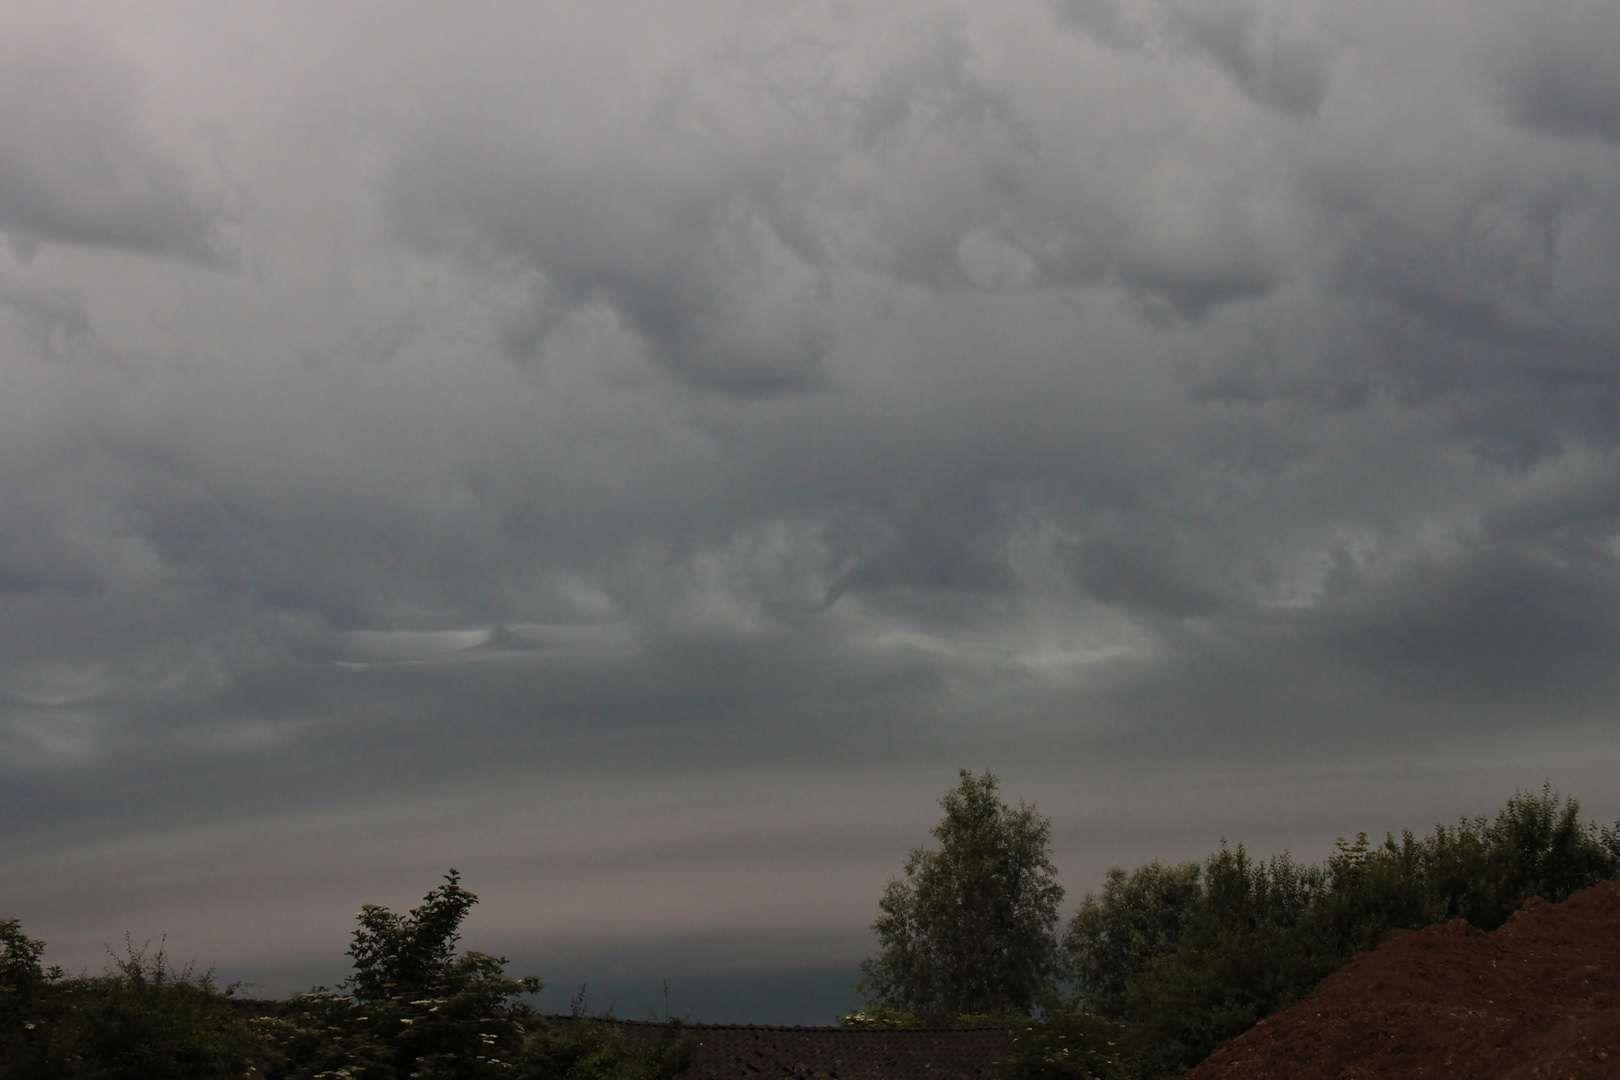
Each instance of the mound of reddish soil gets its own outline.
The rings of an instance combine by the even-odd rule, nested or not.
[[[1485,934],[1460,919],[1419,931],[1393,931],[1377,949],[1361,955],[1325,981],[1315,996],[1269,1019],[1221,1049],[1191,1074],[1191,1080],[1362,1080],[1437,1076],[1499,1080],[1591,1080],[1620,1078],[1620,881],[1583,890],[1556,906],[1534,897],[1500,929]]]

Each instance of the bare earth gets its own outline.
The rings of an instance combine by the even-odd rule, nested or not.
[[[1556,906],[1534,897],[1499,930],[1486,934],[1460,919],[1419,931],[1393,931],[1377,949],[1359,956],[1324,982],[1317,995],[1269,1019],[1224,1047],[1190,1074],[1190,1080],[1375,1080],[1417,1077],[1589,1080],[1620,1078],[1620,881],[1583,890]]]

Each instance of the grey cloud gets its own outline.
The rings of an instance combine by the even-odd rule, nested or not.
[[[1246,337],[1221,346],[1215,333],[1201,346],[1193,392],[1198,400],[1257,404],[1278,397],[1326,409],[1363,408],[1385,396],[1430,412],[1473,449],[1498,460],[1526,463],[1560,451],[1571,437],[1608,444],[1613,436],[1617,385],[1603,357],[1615,346],[1617,328],[1588,285],[1613,273],[1612,252],[1605,240],[1613,198],[1593,177],[1556,158],[1501,159],[1462,173],[1447,173],[1437,160],[1415,170],[1397,169],[1329,142],[1315,159],[1301,163],[1299,192],[1315,219],[1313,264],[1307,271],[1321,291],[1278,322],[1282,308],[1264,304],[1243,313],[1228,325],[1248,324]]]
[[[1240,194],[1212,177],[1195,189],[1164,197],[1165,204],[1177,201],[1177,196],[1201,204],[1196,222],[1177,212],[1186,206],[1162,205],[1154,196],[1113,187],[1110,177],[1076,177],[1031,161],[1017,194],[1007,199],[999,216],[1004,219],[990,234],[1025,254],[1034,270],[1030,285],[1063,291],[1112,286],[1124,292],[1150,322],[1179,319],[1196,321],[1222,305],[1264,297],[1279,284],[1279,270]]]
[[[153,471],[131,508],[135,528],[161,560],[200,576],[223,594],[248,597],[270,606],[319,612],[340,628],[364,621],[372,568],[338,560],[310,559],[310,544],[326,545],[310,532],[319,519],[327,531],[343,528],[342,516],[324,516],[317,507],[297,516],[282,517],[257,501],[210,489],[207,480]]]
[[[1420,181],[1411,184],[1386,176],[1373,177],[1337,162],[1308,179],[1314,194],[1345,241],[1339,248],[1339,285],[1347,290],[1375,295],[1425,321],[1454,333],[1481,338],[1535,340],[1551,330],[1548,306],[1559,273],[1558,242],[1585,201],[1579,187],[1557,177],[1516,184],[1510,181],[1445,192],[1442,212],[1425,216],[1421,225],[1409,218],[1401,202],[1433,201],[1437,192]]]
[[[1612,332],[1594,309],[1572,302],[1572,285],[1592,272],[1568,257],[1603,214],[1586,193],[1553,163],[1543,178],[1476,176],[1473,190],[1449,191],[1434,182],[1410,186],[1387,176],[1346,199],[1344,183],[1359,184],[1356,169],[1340,167],[1323,204],[1346,242],[1339,250],[1335,286],[1347,295],[1374,302],[1360,321],[1363,340],[1343,339],[1335,363],[1345,403],[1360,405],[1385,392],[1442,414],[1480,453],[1521,464],[1559,453],[1571,437],[1607,442],[1613,429],[1614,388],[1599,357]],[[1419,217],[1410,212],[1419,204],[1431,211]],[[1327,380],[1303,383],[1323,390]]]
[[[1607,559],[1606,545],[1620,530],[1620,479],[1606,465],[1568,470],[1568,479],[1539,496],[1482,516],[1482,535],[1493,542],[1510,545],[1524,540],[1547,543],[1550,555],[1581,564]]]
[[[1147,46],[1150,38],[1149,26],[1142,20],[1130,17],[1119,0],[1050,0],[1050,5],[1061,21],[1077,27],[1104,44],[1116,49],[1139,50]]]
[[[16,515],[6,526],[0,545],[0,593],[43,591],[77,593],[97,591],[104,584],[92,564],[59,537],[50,535],[49,528],[38,521],[29,521],[12,506],[9,516]]]
[[[225,219],[222,199],[207,192],[181,165],[166,156],[139,127],[135,109],[140,99],[138,75],[122,63],[77,47],[31,51],[14,45],[0,53],[0,223],[16,249],[25,252],[43,242],[123,249],[219,267],[230,260],[221,235]]]
[[[1128,253],[1116,270],[1146,318],[1155,323],[1161,322],[1166,315],[1197,320],[1219,305],[1262,297],[1278,285],[1275,265],[1240,224],[1221,238],[1232,245],[1201,265],[1196,257],[1183,260],[1162,257],[1162,252]],[[1060,262],[1057,280],[1071,280]]]
[[[1561,137],[1596,137],[1612,143],[1620,142],[1620,61],[1616,60],[1615,42],[1620,41],[1620,14],[1609,4],[1590,3],[1554,6],[1537,12],[1534,18],[1514,26],[1512,36],[1500,45],[1492,66],[1502,104],[1513,122]]]
[[[1224,189],[1218,176],[1173,195],[1201,202],[1205,212],[1195,224],[1118,177],[1054,155],[1006,94],[972,74],[973,53],[942,33],[927,65],[902,66],[904,76],[881,79],[871,101],[883,104],[882,115],[908,117],[904,140],[890,137],[889,154],[879,161],[892,172],[894,188],[883,193],[872,226],[890,253],[884,268],[902,279],[945,289],[997,286],[974,277],[970,264],[976,244],[982,260],[1002,262],[1011,287],[1069,290],[1103,286],[1118,286],[1142,304],[1143,313],[1196,319],[1221,304],[1264,295],[1276,285],[1276,267],[1237,191]],[[891,104],[898,86],[914,101],[909,112]]]
[[[840,79],[831,42],[789,39],[757,55],[739,50],[704,59],[699,71],[676,71],[631,145],[607,147],[592,171],[558,169],[535,133],[490,130],[484,102],[463,102],[441,125],[417,127],[396,165],[390,189],[392,215],[403,235],[421,247],[488,261],[509,296],[497,313],[497,333],[510,355],[529,356],[569,311],[603,304],[643,339],[654,362],[684,383],[746,398],[828,387],[823,363],[832,332],[827,287],[841,250],[904,280],[948,288],[968,285],[958,266],[959,244],[990,206],[983,188],[994,185],[998,151],[1031,152],[1005,97],[970,74],[972,49],[955,22],[924,19],[913,38],[853,78]],[[839,170],[865,155],[880,172],[877,190],[840,179]],[[893,187],[910,165],[921,187],[899,200]],[[939,170],[941,153],[968,166],[960,179]],[[849,236],[851,213],[873,236]],[[713,101],[715,92],[731,94],[745,86],[741,100]]]
[[[1312,117],[1319,111],[1329,89],[1329,52],[1323,44],[1298,33],[1284,16],[1261,13],[1258,6],[1245,0],[1223,0],[1219,3],[1160,0],[1132,9],[1116,0],[1049,0],[1061,21],[1076,27],[1108,47],[1133,52],[1160,50],[1191,52],[1207,59],[1232,79],[1244,95],[1265,108],[1300,117]]]
[[[1174,617],[1205,616],[1217,613],[1224,604],[1216,588],[1177,565],[1178,559],[1161,536],[1112,535],[1099,528],[1079,542],[1075,558],[1078,578],[1098,600],[1148,614]]]
[[[100,340],[92,320],[79,295],[66,289],[13,287],[0,290],[0,305],[11,310],[20,323],[24,335],[40,358],[51,360],[78,359],[100,351]]]
[[[711,60],[742,85],[763,88],[719,108],[706,100],[707,85],[668,95],[632,145],[607,147],[593,170],[558,167],[545,152],[538,132],[495,130],[477,101],[449,105],[450,118],[414,126],[389,180],[389,212],[404,237],[428,252],[455,254],[483,265],[496,284],[495,325],[501,345],[515,358],[531,357],[571,312],[605,307],[642,339],[654,364],[689,385],[746,398],[829,387],[824,361],[834,332],[829,283],[860,268],[947,292],[988,287],[964,266],[976,243],[984,260],[1007,262],[1016,286],[1065,290],[1122,287],[1150,318],[1199,318],[1219,305],[1263,296],[1278,284],[1276,259],[1260,237],[1240,182],[1221,175],[1152,197],[1118,174],[1075,172],[1047,152],[1006,91],[974,72],[975,54],[960,25],[928,22],[904,47],[877,54],[857,76],[837,75],[832,46]],[[1203,204],[1197,219],[1160,200]]]
[[[1509,549],[1484,549],[1454,561],[1411,566],[1387,581],[1367,580],[1351,569],[1326,600],[1306,610],[1225,608],[1213,623],[1198,619],[1162,622],[1159,654],[1149,663],[1119,666],[1086,695],[1084,709],[1095,725],[1115,728],[1121,746],[1174,744],[1224,754],[1238,744],[1275,753],[1335,751],[1355,755],[1421,738],[1490,740],[1503,732],[1553,730],[1584,716],[1600,715],[1618,687],[1609,659],[1620,640],[1620,625],[1613,616],[1617,580],[1613,561],[1569,568]]]
[[[1250,6],[1239,3],[1216,4],[1190,3],[1172,8],[1171,23],[1231,77],[1248,97],[1264,107],[1303,117],[1315,116],[1328,92],[1328,55],[1322,46],[1307,39],[1291,36],[1278,18],[1264,19]]]
[[[681,192],[647,186],[632,168],[614,177],[553,175],[548,171],[491,167],[492,146],[475,138],[446,175],[443,142],[431,140],[400,161],[393,189],[394,214],[405,234],[432,249],[458,245],[443,233],[471,236],[470,255],[485,247],[521,261],[525,275],[541,274],[544,291],[503,314],[500,335],[511,353],[532,353],[558,316],[547,312],[548,300],[569,309],[598,303],[610,309],[644,340],[653,360],[680,381],[744,397],[823,387],[822,356],[825,345],[818,270],[785,243],[749,176],[718,177],[718,186]]]
[[[1523,706],[1555,696],[1577,707],[1601,702],[1616,688],[1609,659],[1620,642],[1620,622],[1614,615],[1620,594],[1620,566],[1611,555],[1570,563],[1503,547],[1450,566],[1419,566],[1353,602],[1348,618],[1330,631],[1330,640],[1351,660],[1408,683],[1418,695],[1453,694],[1461,707],[1493,699],[1493,711],[1510,702]]]

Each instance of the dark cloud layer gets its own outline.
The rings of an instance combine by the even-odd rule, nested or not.
[[[480,930],[512,954],[622,978],[836,971],[854,961],[882,881],[926,834],[934,798],[960,764],[989,765],[1055,815],[1066,878],[1078,893],[1111,861],[1192,854],[1221,835],[1325,849],[1335,835],[1491,808],[1517,784],[1579,784],[1615,761],[1613,652],[1620,641],[1620,407],[1614,21],[1605,5],[1477,5],[1466,19],[1409,5],[1064,1],[871,8],[714,2],[604,15],[584,6],[447,14],[433,5],[167,8],[140,22],[14,2],[20,44],[0,61],[0,599],[0,809],[8,909],[77,964],[124,931],[186,930],[179,947],[273,979],[325,969],[360,901],[410,902],[453,863],[487,896]],[[1620,814],[1610,792],[1585,789],[1592,810]]]

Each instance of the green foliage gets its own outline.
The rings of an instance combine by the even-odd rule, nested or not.
[[[1494,819],[1477,816],[1418,839],[1409,832],[1373,847],[1363,833],[1353,842],[1340,841],[1334,854],[1320,866],[1299,866],[1286,855],[1257,862],[1241,847],[1220,850],[1204,862],[1110,870],[1100,894],[1087,894],[1068,927],[1064,947],[1080,1001],[1086,1008],[1124,1026],[1127,1042],[1145,1077],[1191,1068],[1227,1040],[1304,997],[1355,953],[1374,946],[1393,928],[1415,929],[1461,916],[1487,931],[1500,925],[1532,895],[1555,903],[1582,888],[1620,875],[1620,831],[1580,823],[1578,804],[1544,787],[1540,793],[1516,793]]]
[[[890,881],[880,902],[882,914],[874,924],[882,952],[864,961],[858,987],[871,1005],[913,1013],[937,1025],[964,1014],[1029,1014],[1050,990],[1058,965],[1056,930],[1062,894],[1049,853],[1050,822],[1025,804],[1013,809],[998,799],[996,778],[988,772],[977,778],[962,769],[959,784],[940,800],[945,816],[933,831],[939,850],[914,849],[904,867],[904,878]]]
[[[1134,977],[1156,957],[1173,950],[1187,929],[1202,897],[1202,866],[1191,862],[1171,866],[1155,861],[1128,872],[1117,866],[1108,870],[1100,897],[1087,894],[1070,923],[1064,943],[1078,992],[1094,1012],[1117,1020],[1124,1016],[1127,991]]]
[[[116,957],[103,976],[64,979],[59,969],[42,970],[38,962],[44,945],[23,936],[16,920],[4,920],[0,930],[0,1079],[15,1080],[232,1080],[249,1075],[256,1053],[249,1029],[230,1004],[231,989],[218,990],[210,973],[196,974],[190,966],[174,969],[161,946],[154,954],[127,943],[124,957]]]
[[[1137,1058],[1155,1071],[1171,1071],[1196,1063],[1221,1043],[1303,996],[1348,957],[1331,950],[1325,953],[1305,922],[1313,902],[1321,893],[1322,874],[1317,867],[1299,867],[1285,855],[1267,862],[1253,860],[1242,847],[1219,850],[1202,867],[1202,893],[1187,913],[1185,927],[1173,947],[1154,956],[1127,986],[1123,1014]]]
[[[460,924],[478,897],[462,887],[455,870],[417,906],[401,916],[380,905],[366,905],[360,913],[349,954],[356,964],[345,995],[319,990],[290,999],[279,1017],[259,1024],[260,1033],[271,1049],[268,1076],[295,1080],[340,1077],[350,1080],[473,1080],[514,1075],[531,1010],[516,997],[542,988],[538,978],[513,979],[505,974],[506,959],[475,952],[455,955]]]
[[[578,1014],[571,1021],[553,1022],[537,1016],[520,998],[541,989],[541,979],[507,977],[505,959],[477,952],[456,953],[460,925],[477,900],[453,869],[419,906],[402,915],[375,904],[363,907],[349,952],[355,971],[337,993],[321,989],[289,999],[276,1017],[256,1022],[267,1053],[264,1074],[273,1080],[668,1080],[689,1066],[694,1049],[678,1020],[666,1025],[648,1046],[632,1046],[619,1028]]]
[[[995,1064],[994,1080],[1128,1080],[1137,1073],[1125,1053],[1126,1032],[1123,1027],[1095,1014],[1078,1011],[1071,1002],[1063,1006],[1049,1009],[1041,1021],[1025,1020],[1015,1041],[1013,1054]]]
[[[421,905],[400,916],[382,905],[365,904],[357,917],[359,925],[348,953],[354,961],[354,972],[347,984],[355,1000],[365,1003],[401,998],[431,997],[463,984],[456,971],[455,951],[460,925],[478,898],[459,884],[459,873],[452,868],[442,885],[430,890]]]
[[[162,946],[153,954],[127,943],[124,957],[114,957],[112,971],[97,979],[73,981],[63,988],[73,992],[82,1027],[87,1031],[85,1056],[99,1067],[92,1074],[128,1080],[214,1080],[246,1076],[255,1058],[255,1047],[247,1025],[230,1004],[231,989],[218,990],[210,972],[195,974],[189,964],[177,970],[169,965]]]

